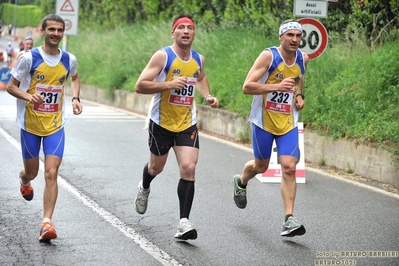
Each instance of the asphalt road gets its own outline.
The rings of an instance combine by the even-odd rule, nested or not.
[[[198,229],[198,239],[191,241],[177,241],[174,237],[179,217],[177,191],[178,176],[175,155],[171,152],[165,169],[153,182],[147,213],[141,216],[134,211],[134,200],[144,164],[148,161],[147,132],[143,129],[145,118],[125,111],[89,102],[82,101],[84,108],[81,116],[73,116],[71,121],[66,127],[66,150],[59,174],[59,196],[53,219],[59,237],[50,244],[39,243],[38,238],[42,212],[43,170],[32,184],[35,190],[35,198],[30,202],[25,201],[19,194],[18,174],[22,166],[19,143],[19,130],[15,121],[15,99],[4,91],[0,91],[0,244],[0,265],[203,265],[335,265],[399,265],[398,195],[390,193],[358,183],[330,176],[319,170],[306,168],[306,184],[298,184],[297,202],[295,215],[305,225],[307,232],[304,236],[285,238],[280,237],[283,215],[279,184],[266,184],[253,179],[248,186],[248,207],[242,211],[234,205],[231,179],[253,155],[247,148],[201,134],[199,161],[196,174],[196,192],[190,219]]]

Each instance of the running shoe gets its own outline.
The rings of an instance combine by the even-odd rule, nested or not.
[[[197,233],[196,229],[194,229],[192,224],[187,218],[183,218],[180,222],[178,227],[177,232],[175,235],[175,238],[182,240],[189,240],[189,239],[193,240],[197,238]]]
[[[141,180],[138,186],[138,193],[135,200],[135,204],[137,213],[142,214],[144,214],[146,211],[148,202],[149,192],[150,194],[150,189],[146,189],[146,191],[142,186],[142,182]]]
[[[29,184],[28,186],[23,186],[25,185],[20,184],[20,192],[22,196],[23,196],[25,200],[30,201],[33,199],[34,193],[33,189],[30,183]]]
[[[307,232],[306,231],[305,227],[301,224],[292,216],[290,216],[287,221],[283,224],[283,228],[280,236],[291,237],[298,235],[303,235]]]
[[[244,189],[238,186],[238,180],[240,179],[240,175],[236,175],[233,177],[234,195],[234,200],[237,206],[238,207],[242,209],[246,207],[247,203],[246,192],[246,188]]]
[[[57,234],[55,230],[54,231],[55,225],[49,222],[43,222],[41,225],[40,235],[39,240],[41,242],[47,242],[53,239],[57,238]]]

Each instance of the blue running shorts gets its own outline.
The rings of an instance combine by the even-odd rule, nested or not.
[[[31,159],[36,158],[39,154],[40,150],[41,142],[43,142],[43,151],[45,156],[49,155],[53,155],[57,156],[61,158],[63,157],[65,141],[65,137],[64,128],[51,135],[42,137],[43,136],[38,136],[30,133],[22,129],[21,128],[20,135],[22,154],[23,158],[27,159]]]
[[[273,141],[275,140],[278,152],[278,157],[283,155],[288,156],[294,156],[299,160],[298,132],[298,128],[296,127],[287,133],[283,135],[274,135],[260,128],[254,124],[252,124],[252,135],[253,151],[254,155],[257,159],[264,160],[270,159],[273,146]]]

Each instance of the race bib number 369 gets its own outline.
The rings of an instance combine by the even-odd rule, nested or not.
[[[59,109],[60,97],[61,99],[62,91],[62,86],[55,86],[39,84],[36,87],[36,92],[34,92],[44,96],[44,100],[42,104],[34,104],[33,109],[33,110],[37,112],[48,113],[57,113]]]
[[[266,107],[265,105],[266,110],[285,114],[289,114],[291,111],[294,92],[294,90],[292,90],[288,92],[280,92],[280,91],[268,93],[266,100]]]

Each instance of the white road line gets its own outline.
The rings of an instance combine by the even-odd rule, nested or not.
[[[68,192],[75,197],[85,205],[91,209],[95,212],[102,218],[109,223],[115,227],[120,231],[126,236],[131,239],[137,244],[144,250],[157,260],[163,265],[168,266],[182,265],[168,254],[143,236],[127,225],[122,221],[112,214],[100,206],[94,201],[82,193],[77,190],[74,186],[69,183],[59,175],[58,178],[58,183]],[[17,150],[21,151],[20,143],[0,127],[0,134],[14,146]],[[44,172],[44,165],[43,161],[40,161],[40,170]]]

